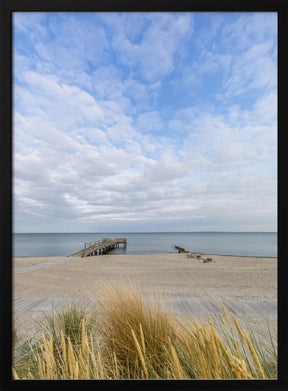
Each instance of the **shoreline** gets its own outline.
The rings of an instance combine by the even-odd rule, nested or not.
[[[228,257],[247,258],[251,258],[278,259],[278,255],[274,256],[262,255],[247,255],[235,254],[205,253],[196,251],[192,253],[190,252],[186,253],[189,254],[195,254],[195,253],[199,254],[203,256],[215,256]],[[113,251],[110,252],[106,254],[101,254],[101,256],[112,255],[116,256],[121,255],[130,255],[128,256],[137,255],[159,255],[172,254],[176,255],[180,253],[176,252],[168,252],[146,253],[113,253]],[[14,256],[13,255],[12,260],[17,259],[23,259],[44,258],[58,258],[73,257],[70,255],[65,255],[67,254],[63,255],[48,255],[26,256]]]
[[[278,262],[278,257],[259,256],[237,255],[218,254],[204,253],[199,252],[195,253],[176,253],[172,252],[168,253],[143,253],[139,254],[115,253],[111,252],[104,254],[86,257],[80,257],[70,255],[58,256],[49,256],[17,257],[12,257],[12,269],[24,267],[20,263],[31,264],[35,264],[39,263],[46,262],[50,263],[59,260],[86,260],[107,257],[126,257],[155,257],[155,259],[159,257],[172,256],[177,256],[181,255],[191,259],[198,260],[190,256],[192,255],[198,254],[202,257],[209,257],[213,259],[219,258],[223,260],[233,259],[236,260],[241,261],[241,259],[246,260],[273,260]],[[20,264],[17,267],[16,264]]]

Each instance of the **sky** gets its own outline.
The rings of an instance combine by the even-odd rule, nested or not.
[[[13,12],[13,232],[98,232],[277,231],[277,13],[246,12],[222,13],[142,12],[138,13],[90,12]]]

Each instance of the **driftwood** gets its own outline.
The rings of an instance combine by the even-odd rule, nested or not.
[[[205,263],[212,262],[217,262],[212,258],[206,258],[202,261]]]
[[[189,258],[195,258],[199,260],[203,260],[203,263],[215,262],[216,261],[211,258],[206,258],[199,254],[192,253],[188,253],[187,256]]]
[[[184,248],[177,246],[174,247],[178,250],[178,253],[189,253],[189,251],[188,251]]]

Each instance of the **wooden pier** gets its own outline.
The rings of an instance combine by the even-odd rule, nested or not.
[[[123,244],[125,249],[127,246],[127,242],[126,238],[105,238],[103,239],[98,241],[88,242],[84,243],[84,248],[81,250],[71,255],[72,256],[79,257],[83,257],[99,255],[104,254],[111,250],[120,246],[120,244]]]

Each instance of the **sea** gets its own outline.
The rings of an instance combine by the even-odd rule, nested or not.
[[[205,254],[265,257],[277,257],[277,232],[186,232],[128,233],[116,233],[14,233],[12,242],[13,257],[29,257],[68,256],[82,249],[85,242],[100,240],[106,238],[127,238],[127,248],[120,244],[120,247],[110,251],[109,254],[143,254],[174,253],[178,252],[175,246],[184,247],[187,251]]]

